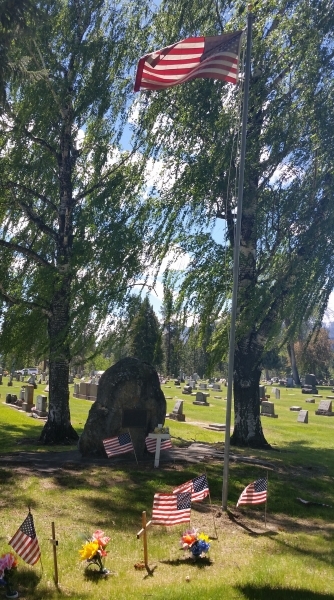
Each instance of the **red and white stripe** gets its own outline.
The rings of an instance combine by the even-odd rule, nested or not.
[[[188,493],[189,502],[185,503],[190,505],[185,508],[178,508],[179,503],[178,500],[180,495],[174,494],[168,494],[156,493],[154,496],[152,515],[152,524],[169,526],[190,521],[190,515],[191,511],[190,502],[190,496]]]
[[[9,543],[15,551],[26,563],[30,565],[34,565],[38,561],[40,557],[40,550],[37,538],[38,537],[32,538],[28,536],[19,530],[17,532]]]
[[[196,78],[210,78],[222,80],[236,84],[238,80],[238,65],[242,32],[235,32],[234,34],[228,33],[221,36],[203,37],[192,37],[147,55],[139,60],[134,90],[137,91],[145,89],[152,90],[158,90],[174,86]]]
[[[155,453],[157,440],[153,438],[146,437],[145,442],[147,450],[152,453]],[[172,448],[172,444],[169,438],[166,440],[161,440],[161,450],[167,450]]]

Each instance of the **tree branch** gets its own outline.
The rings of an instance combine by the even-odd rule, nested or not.
[[[50,208],[56,212],[57,212],[57,208],[53,202],[48,198],[44,195],[39,193],[31,188],[22,184],[8,180],[10,181],[7,181],[5,185],[6,185],[12,189],[16,187],[35,197],[39,199],[49,206]]]
[[[120,167],[124,165],[129,158],[134,155],[134,154],[137,150],[138,146],[136,146],[123,160],[111,169],[104,175],[101,178],[99,182],[95,184],[90,188],[87,189],[76,196],[74,198],[74,202],[77,202],[97,189],[101,187],[105,180],[111,175],[117,171]]]
[[[45,224],[41,218],[36,215],[29,205],[17,199],[15,200],[25,213],[29,220],[33,222],[37,226],[39,230],[52,237],[56,241],[58,241],[58,236],[56,232]]]
[[[29,258],[35,262],[40,264],[46,267],[53,267],[50,263],[41,257],[36,253],[30,249],[23,247],[18,244],[0,239],[0,245],[6,248],[17,252]]]
[[[0,295],[4,301],[11,305],[18,305],[22,304],[33,309],[37,309],[42,311],[43,313],[49,317],[53,316],[52,315],[51,311],[47,309],[43,306],[36,302],[27,301],[21,298],[17,298],[9,294],[5,291],[2,283],[0,281]]]

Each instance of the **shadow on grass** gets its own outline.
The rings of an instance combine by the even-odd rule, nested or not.
[[[99,584],[102,581],[117,574],[112,571],[106,574],[102,574],[96,569],[86,567],[84,571],[84,576],[85,580],[91,582],[95,584]]]
[[[20,568],[15,575],[15,583],[14,587],[18,589],[19,593],[19,597],[23,595],[26,598],[37,600],[44,600],[53,599],[56,597],[61,597],[67,595],[62,593],[61,589],[55,585],[50,588],[40,584],[43,577],[43,574],[38,575],[35,571],[22,568]]]
[[[334,600],[334,594],[325,594],[317,592],[313,592],[306,589],[277,588],[273,588],[269,586],[264,586],[260,587],[249,585],[244,586],[235,586],[244,596],[250,600],[268,600],[269,597],[272,600],[295,600]]]
[[[270,537],[278,535],[278,531],[266,530],[266,529],[259,531],[251,528],[245,523],[241,521],[239,515],[237,518],[232,512],[228,510],[227,513],[230,520],[235,524],[243,529],[251,535],[256,537],[265,536]]]
[[[196,568],[200,569],[209,566],[211,566],[213,563],[210,558],[205,556],[205,557],[195,560],[191,557],[174,559],[172,560],[161,560],[159,561],[160,563],[172,566],[176,566],[187,565]]]

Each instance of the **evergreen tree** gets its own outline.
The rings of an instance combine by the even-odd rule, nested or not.
[[[163,359],[161,327],[152,307],[149,302],[147,295],[140,305],[137,315],[134,317],[130,331],[130,340],[129,347],[131,355],[145,362],[152,364],[156,369],[160,369],[162,365]]]

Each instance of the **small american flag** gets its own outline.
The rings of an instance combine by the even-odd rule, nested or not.
[[[123,433],[117,436],[103,440],[103,444],[108,458],[116,455],[126,453],[134,450],[133,444],[129,433]]]
[[[151,523],[153,524],[169,526],[190,521],[191,505],[191,493],[169,494],[156,493],[154,498]]]
[[[247,486],[241,494],[237,503],[237,507],[242,505],[253,504],[259,504],[263,503],[267,501],[267,479],[261,478],[252,483]]]
[[[207,478],[205,474],[203,474],[179,486],[173,490],[174,495],[181,492],[191,492],[191,502],[198,502],[202,500],[209,495],[209,488]]]
[[[159,90],[174,86],[196,78],[209,78],[221,80],[236,84],[238,80],[238,68],[240,49],[243,32],[238,31],[233,33],[226,33],[220,36],[198,37],[191,37],[146,55],[139,60],[135,82],[134,91],[146,89],[151,90]]]
[[[152,453],[155,453],[157,440],[153,438],[146,437],[145,442],[147,450]],[[172,448],[172,444],[169,438],[165,440],[161,440],[161,450],[167,450]]]
[[[34,565],[39,559],[41,555],[39,545],[34,526],[32,514],[30,512],[9,543],[18,555],[29,565]]]

